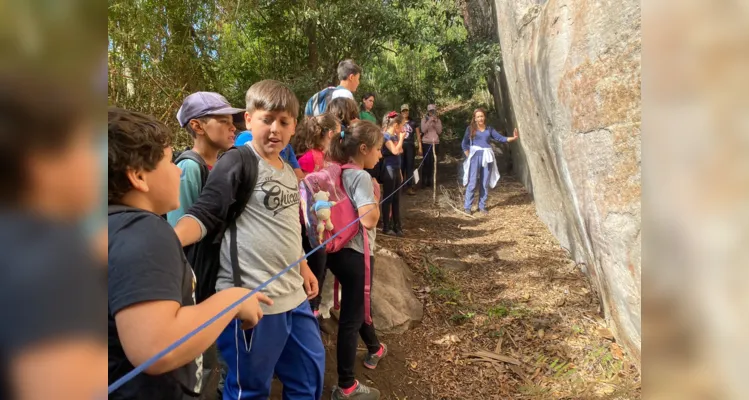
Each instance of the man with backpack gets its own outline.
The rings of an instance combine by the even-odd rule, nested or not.
[[[228,150],[234,144],[235,132],[233,121],[233,114],[243,113],[244,109],[232,107],[221,94],[210,92],[196,92],[186,97],[177,114],[178,123],[190,134],[194,141],[193,149],[185,151],[175,158],[175,163],[181,169],[180,186],[180,204],[179,208],[168,213],[167,219],[171,226],[175,226],[177,222],[197,199],[208,177],[208,173],[216,162],[219,152]]]
[[[340,82],[339,86],[326,88],[312,96],[308,101],[305,108],[305,116],[316,116],[325,112],[329,103],[334,99],[340,97],[350,98],[355,101],[354,94],[359,86],[362,70],[353,60],[348,59],[340,62],[337,69],[337,75]]]

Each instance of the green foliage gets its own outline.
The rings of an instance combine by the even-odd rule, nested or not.
[[[460,290],[456,288],[452,287],[444,287],[438,289],[434,291],[434,295],[448,302],[457,302],[460,297]]]
[[[237,106],[243,104],[247,88],[261,79],[277,79],[289,84],[303,104],[314,93],[328,85],[337,84],[336,68],[339,61],[351,57],[365,69],[357,95],[372,91],[376,93],[375,114],[380,116],[404,103],[410,104],[413,118],[419,118],[428,103],[445,104],[473,99],[478,92],[486,91],[485,76],[500,60],[498,45],[470,40],[456,0],[217,0],[108,0],[109,103],[150,113],[176,128],[176,112],[187,93],[202,90],[219,91]]]
[[[462,312],[458,312],[460,313],[455,314],[450,317],[450,321],[455,324],[458,325],[464,324],[475,317],[475,313],[471,312],[466,313]]]

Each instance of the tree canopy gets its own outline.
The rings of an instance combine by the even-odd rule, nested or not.
[[[235,105],[242,106],[247,88],[261,79],[277,79],[291,86],[302,104],[313,94],[327,85],[337,84],[336,68],[339,61],[352,57],[364,70],[357,96],[373,91],[377,96],[375,113],[380,114],[408,102],[414,111],[423,111],[431,101],[441,104],[469,99],[486,92],[486,75],[499,61],[498,45],[487,39],[470,38],[461,11],[461,0],[109,0],[108,26],[109,104],[147,112],[176,127],[176,112],[185,96],[192,92],[204,90],[222,93]]]

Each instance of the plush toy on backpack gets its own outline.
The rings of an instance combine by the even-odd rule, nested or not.
[[[334,227],[333,223],[331,221],[331,207],[336,205],[336,201],[329,201],[330,195],[327,191],[321,191],[314,193],[313,198],[315,201],[312,206],[318,221],[316,230],[318,235],[318,239],[321,244],[323,240],[325,230],[329,231],[333,231]]]
[[[359,231],[359,224],[351,223],[359,218],[356,210],[353,206],[349,197],[342,185],[341,176],[343,170],[351,168],[361,169],[354,165],[340,165],[336,163],[331,163],[319,171],[308,174],[300,183],[300,198],[303,220],[306,227],[307,236],[313,246],[317,246],[334,235],[339,234],[325,245],[325,251],[329,253],[340,251]]]

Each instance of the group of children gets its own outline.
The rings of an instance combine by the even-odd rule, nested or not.
[[[233,108],[221,94],[199,91],[185,98],[176,119],[194,140],[193,148],[175,156],[172,149],[173,136],[167,126],[150,115],[112,107],[108,113],[108,292],[109,380],[111,384],[234,303],[239,304],[110,394],[110,399],[181,399],[198,397],[204,388],[203,356],[219,353],[225,372],[223,399],[267,399],[274,375],[282,381],[285,399],[321,399],[326,358],[318,325],[320,289],[328,268],[342,285],[337,347],[338,384],[334,387],[331,399],[378,399],[379,392],[356,381],[354,370],[359,336],[368,348],[362,364],[373,370],[387,353],[387,346],[379,341],[372,323],[366,320],[374,252],[377,223],[381,221],[383,233],[402,236],[398,190],[403,183],[401,156],[418,129],[408,118],[408,107],[386,114],[381,127],[372,122],[374,115],[362,118],[353,98],[362,70],[349,59],[339,64],[338,73],[341,85],[309,100],[303,121],[297,125],[300,106],[294,93],[282,83],[268,79],[252,85],[245,95],[246,108]],[[299,181],[331,163],[352,166],[341,171],[341,183],[361,221],[358,233],[341,250],[329,253],[319,249],[251,297],[249,293],[313,250],[300,207]],[[463,142],[473,172],[485,163],[484,142],[496,134],[483,123],[483,113],[477,112]],[[432,104],[421,125],[425,143],[435,146],[442,128]],[[380,197],[379,182],[371,174],[378,164],[384,192]],[[237,134],[238,117],[242,116],[245,130]],[[369,113],[374,98],[372,94],[365,105]],[[479,207],[485,205],[485,190]]]
[[[378,125],[360,120],[350,90],[355,88],[362,70],[348,60],[339,64],[339,79],[356,85],[337,88],[325,112],[296,124],[300,106],[293,92],[279,81],[265,80],[252,85],[246,93],[246,109],[233,108],[219,93],[199,92],[188,96],[176,116],[180,124],[195,140],[193,149],[180,155],[175,166],[172,153],[172,132],[155,117],[114,107],[108,111],[109,295],[109,376],[110,384],[243,297],[312,250],[300,217],[299,179],[331,162],[358,166],[343,171],[341,181],[361,219],[359,232],[338,252],[327,254],[321,249],[202,330],[113,393],[109,399],[180,399],[198,397],[203,385],[203,355],[215,343],[227,371],[222,395],[226,399],[268,399],[273,376],[280,378],[286,399],[318,399],[322,397],[325,355],[318,324],[319,289],[327,266],[342,285],[337,349],[338,383],[332,394],[332,399],[378,399],[379,392],[356,381],[354,373],[358,336],[368,345],[363,366],[373,369],[387,353],[387,347],[378,340],[373,324],[365,322],[365,283],[364,266],[364,234],[372,253],[380,214],[378,183],[364,170],[373,168],[382,156],[383,135]],[[250,140],[243,144],[237,143],[234,116],[243,113]],[[211,246],[216,247],[217,270],[200,266]],[[284,158],[296,154],[298,171]]]

